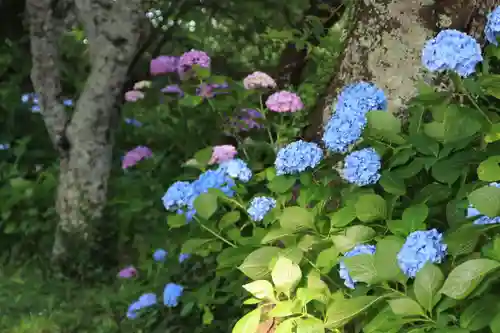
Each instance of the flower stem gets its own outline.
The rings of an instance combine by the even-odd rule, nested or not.
[[[219,234],[203,224],[199,219],[195,217],[195,220],[202,228],[203,229],[207,231],[217,238],[219,239],[228,245],[234,248],[237,248],[237,246],[233,243],[228,240]]]

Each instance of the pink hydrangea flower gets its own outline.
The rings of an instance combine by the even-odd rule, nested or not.
[[[295,112],[303,109],[304,105],[299,96],[294,93],[286,91],[280,91],[275,93],[274,93],[269,97],[265,103],[268,109],[274,112],[281,112],[279,113],[288,112]]]
[[[221,145],[217,146],[214,146],[212,156],[209,162],[210,165],[214,164],[218,164],[231,160],[236,156],[237,152],[235,147],[231,145]]]
[[[135,102],[144,98],[145,96],[146,95],[142,92],[137,90],[132,90],[125,93],[125,100],[129,102]]]
[[[208,54],[202,51],[196,50],[193,50],[186,52],[180,57],[178,67],[178,72],[180,76],[191,69],[193,65],[198,65],[203,68],[210,68],[211,63],[211,59]]]
[[[264,72],[256,71],[249,75],[243,80],[243,84],[246,90],[247,89],[270,88],[275,88],[277,85],[274,79]]]
[[[130,278],[137,276],[137,272],[136,268],[132,266],[128,266],[119,271],[119,272],[117,275],[118,277],[127,279]]]
[[[159,75],[176,72],[178,68],[179,61],[179,57],[171,56],[159,56],[159,57],[152,59],[150,63],[150,71],[151,75]]]
[[[152,155],[152,151],[148,147],[142,146],[138,146],[130,151],[123,157],[122,164],[122,169],[126,169],[135,165],[139,162],[144,159],[150,158]]]

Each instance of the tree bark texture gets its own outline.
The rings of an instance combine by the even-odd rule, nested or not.
[[[94,224],[101,219],[106,200],[108,180],[111,168],[113,137],[113,130],[118,119],[118,110],[123,98],[123,88],[130,64],[138,48],[141,13],[140,0],[55,0],[27,0],[27,9],[30,27],[31,49],[33,63],[31,77],[35,90],[39,95],[43,118],[48,132],[60,156],[60,168],[59,183],[56,201],[56,208],[59,218],[52,254],[53,261],[64,267],[70,257],[74,260],[77,253],[82,253],[92,245]],[[91,62],[91,69],[82,92],[75,104],[75,111],[71,114],[67,112],[62,102],[64,98],[61,86],[61,78],[58,68],[59,56],[57,43],[60,35],[64,28],[63,22],[69,10],[75,10],[79,21],[84,27],[89,44],[89,54]]]
[[[421,63],[421,51],[426,41],[441,29],[451,28],[471,33],[476,37],[481,36],[484,23],[484,14],[499,4],[499,0],[415,0],[411,1],[391,0],[353,0],[353,25],[346,38],[344,52],[339,61],[338,70],[333,75],[329,86],[310,116],[310,132],[304,135],[309,138],[314,139],[321,137],[322,127],[330,119],[332,107],[338,93],[346,85],[361,80],[372,82],[384,90],[388,99],[388,110],[395,113],[403,112],[405,103],[416,93],[415,83],[420,79],[432,80],[432,76],[424,73]]]

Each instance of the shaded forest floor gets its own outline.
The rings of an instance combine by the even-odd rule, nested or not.
[[[121,286],[117,284],[113,285],[100,284],[91,286],[87,286],[71,281],[50,280],[44,279],[43,275],[36,271],[27,269],[19,270],[4,269],[0,275],[0,333],[84,333],[88,332],[97,333],[129,332],[132,324],[124,317],[128,304],[124,299]],[[134,332],[140,333],[141,331],[134,328]]]

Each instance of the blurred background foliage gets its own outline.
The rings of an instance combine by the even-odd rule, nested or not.
[[[21,95],[31,92],[29,38],[24,23],[24,3],[19,0],[0,1],[0,261],[0,331],[17,333],[104,332],[227,332],[241,313],[242,287],[229,292],[216,276],[214,258],[209,257],[189,265],[177,264],[155,269],[150,259],[152,251],[159,247],[178,254],[178,245],[190,235],[168,231],[160,198],[171,183],[184,172],[181,165],[197,151],[209,145],[233,142],[222,132],[222,122],[209,109],[222,110],[239,106],[230,95],[221,95],[195,108],[184,108],[178,104],[175,96],[165,96],[161,104],[154,96],[138,103],[126,104],[122,111],[123,117],[136,117],[144,126],[136,127],[122,121],[116,135],[115,167],[111,178],[106,223],[101,231],[103,247],[96,251],[96,264],[80,278],[64,280],[54,278],[48,263],[56,219],[54,204],[58,165],[57,155],[51,145],[40,113],[33,112],[31,103],[22,103]],[[212,73],[237,82],[255,70],[270,73],[278,82],[280,87],[297,91],[311,113],[335,71],[336,58],[341,49],[343,4],[337,1],[316,1],[286,0],[258,1],[182,0],[178,1],[150,1],[145,6],[143,42],[129,74],[128,89],[137,81],[149,79],[149,61],[159,55],[179,55],[191,49],[205,50],[212,58]],[[131,263],[156,277],[157,286],[174,276],[188,287],[198,288],[191,301],[186,301],[183,308],[149,315],[139,322],[132,322],[124,317],[128,304],[137,293],[148,289],[145,280],[134,284],[115,280],[119,268]],[[62,68],[66,98],[76,100],[84,82],[89,68],[85,36],[77,25],[61,37]],[[120,161],[124,153],[138,145],[149,146],[155,154],[154,158],[124,172]],[[235,285],[241,286],[241,274],[235,274]],[[306,111],[300,124],[305,125]]]

